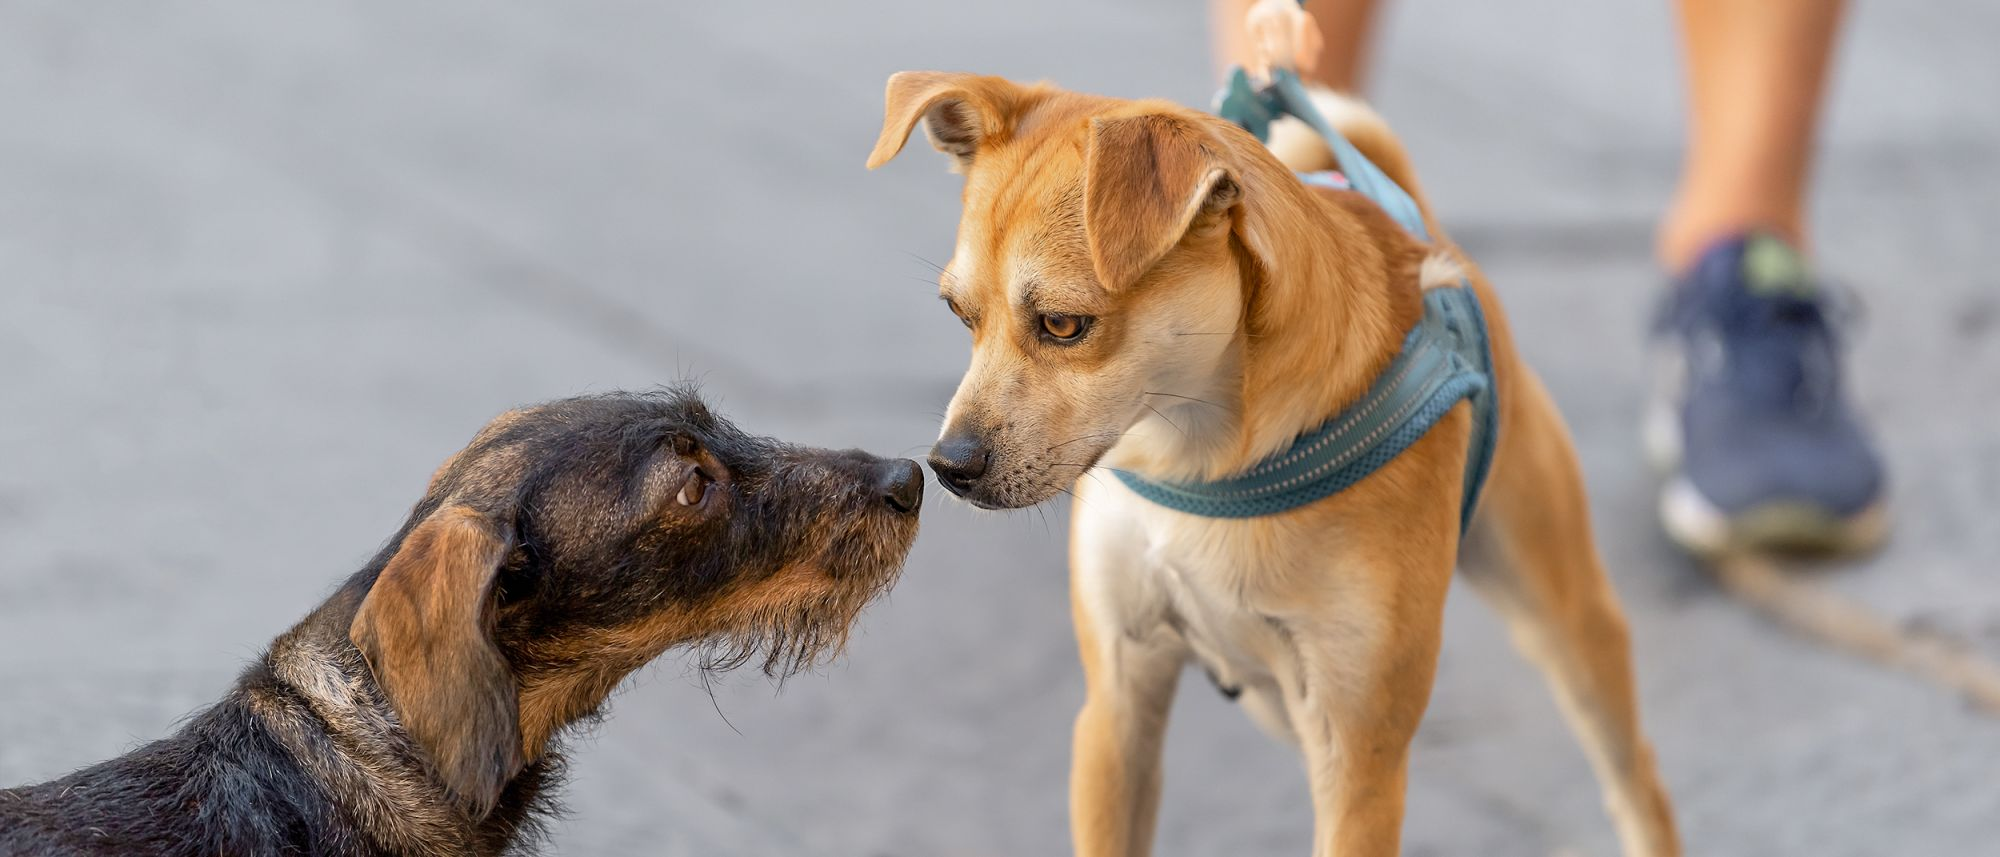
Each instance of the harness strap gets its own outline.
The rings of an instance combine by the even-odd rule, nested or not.
[[[1158,505],[1205,517],[1241,519],[1275,514],[1326,498],[1361,481],[1418,440],[1462,399],[1490,394],[1490,364],[1475,296],[1469,289],[1447,288],[1426,292],[1424,320],[1407,334],[1401,351],[1358,401],[1319,427],[1297,438],[1290,448],[1258,463],[1242,475],[1214,482],[1190,483],[1154,482],[1121,470],[1116,475],[1135,492]],[[1474,498],[1483,479],[1490,446],[1475,443],[1473,460],[1468,460],[1461,526],[1469,523]]]
[[[1416,442],[1461,400],[1473,400],[1474,428],[1464,474],[1460,528],[1468,527],[1490,464],[1497,432],[1497,405],[1488,335],[1477,296],[1467,282],[1425,291],[1423,319],[1407,334],[1401,350],[1359,401],[1239,476],[1213,482],[1161,484],[1123,471],[1116,475],[1136,493],[1159,505],[1208,518],[1248,518],[1280,513],[1327,497],[1359,482]],[[1421,241],[1431,240],[1416,201],[1324,119],[1293,72],[1278,66],[1268,87],[1254,88],[1243,68],[1233,70],[1217,112],[1266,140],[1270,122],[1284,114],[1302,119],[1329,144],[1343,174],[1340,178],[1304,177],[1308,182],[1338,187],[1340,182],[1365,195]]]

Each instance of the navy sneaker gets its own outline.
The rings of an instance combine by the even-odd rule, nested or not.
[[[1778,238],[1752,233],[1716,244],[1698,260],[1664,302],[1653,332],[1656,357],[1656,395],[1648,411],[1644,435],[1649,454],[1668,477],[1661,499],[1661,516],[1669,536],[1688,549],[1704,556],[1731,550],[1806,550],[1848,552],[1873,548],[1887,533],[1882,463],[1842,392],[1840,343],[1828,296],[1820,291],[1799,252]]]

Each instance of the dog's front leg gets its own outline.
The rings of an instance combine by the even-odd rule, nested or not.
[[[1108,533],[1090,531],[1080,512],[1072,549],[1072,608],[1086,684],[1086,701],[1075,722],[1070,796],[1072,839],[1077,857],[1142,857],[1150,853],[1160,791],[1162,742],[1179,675],[1188,656],[1184,640],[1163,619],[1163,598],[1136,562],[1132,544],[1106,544]]]
[[[1141,857],[1150,853],[1160,791],[1162,743],[1173,695],[1185,659],[1163,640],[1132,640],[1113,633],[1102,642],[1079,621],[1078,633],[1087,679],[1087,697],[1075,723],[1071,785],[1072,838],[1078,857]]]
[[[1441,638],[1442,609],[1451,566],[1447,555],[1423,567],[1380,565],[1386,571],[1365,581],[1375,592],[1346,592],[1311,614],[1281,621],[1294,649],[1297,669],[1279,676],[1306,763],[1315,811],[1314,854],[1323,857],[1390,857],[1399,854],[1409,748],[1429,700]]]

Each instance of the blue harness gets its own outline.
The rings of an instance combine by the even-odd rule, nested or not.
[[[1152,502],[1189,514],[1218,518],[1247,518],[1281,513],[1322,499],[1360,482],[1413,444],[1461,400],[1472,400],[1474,424],[1464,478],[1461,527],[1468,526],[1490,465],[1497,429],[1497,407],[1490,346],[1481,308],[1470,284],[1462,280],[1458,285],[1425,291],[1423,318],[1406,336],[1400,352],[1361,398],[1321,425],[1295,439],[1290,448],[1266,458],[1241,475],[1214,482],[1158,483],[1121,470],[1116,474],[1128,487]],[[1415,201],[1326,121],[1313,105],[1298,78],[1288,70],[1274,69],[1272,84],[1260,90],[1252,87],[1244,70],[1234,70],[1217,113],[1265,140],[1270,122],[1281,115],[1293,115],[1311,126],[1331,147],[1346,179],[1325,173],[1300,176],[1307,184],[1350,188],[1368,197],[1420,240],[1431,240]]]

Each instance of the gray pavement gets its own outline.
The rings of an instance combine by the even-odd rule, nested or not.
[[[958,181],[926,150],[866,174],[884,76],[900,68],[969,68],[1121,95],[1204,101],[1210,82],[1200,5],[1141,2],[570,3],[80,3],[0,1],[0,744],[0,784],[46,778],[157,736],[225,688],[240,664],[362,562],[396,526],[433,466],[502,408],[547,397],[696,377],[746,426],[797,440],[910,454],[924,449],[964,360],[963,333],[934,301],[926,263],[949,254]],[[1720,594],[1657,535],[1635,438],[1641,326],[1657,277],[1647,262],[1648,229],[1675,176],[1679,102],[1667,7],[1657,2],[1414,0],[1395,4],[1382,50],[1377,101],[1408,138],[1445,220],[1484,262],[1579,438],[1608,558],[1633,619],[1646,713],[1693,855],[1989,855],[2000,832],[2000,725],[1923,682],[1852,662],[1786,635]],[[708,694],[680,660],[668,657],[616,699],[611,720],[581,741],[553,851],[571,855],[1044,855],[1064,852],[1068,722],[1082,691],[1069,637],[1062,552],[1065,509],[981,515],[935,496],[903,585],[867,615],[847,661],[784,686],[737,675]],[[1946,632],[2000,657],[2000,405],[2000,111],[1999,6],[1979,0],[1860,4],[1844,45],[1815,209],[1825,267],[1860,286],[1870,310],[1855,346],[1859,387],[1894,464],[1897,540],[1875,561],[1826,571],[1822,583],[1909,625]],[[1416,753],[1405,842],[1411,855],[1614,854],[1589,773],[1540,685],[1481,606],[1455,593],[1438,689]],[[1311,829],[1298,763],[1198,682],[1189,682],[1171,727],[1161,854],[1300,854]]]

